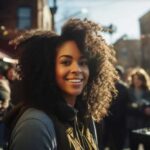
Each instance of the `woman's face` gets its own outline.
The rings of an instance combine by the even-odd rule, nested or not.
[[[141,88],[143,83],[139,78],[138,75],[134,75],[133,78],[133,84],[135,88]]]
[[[56,65],[55,69],[56,77],[56,81],[58,86],[62,92],[65,99],[72,98],[70,99],[75,98],[79,95],[80,95],[83,90],[83,89],[87,83],[89,76],[89,69],[87,64],[87,60],[82,54],[74,41],[66,41],[62,46],[58,48],[56,58]]]
[[[16,76],[16,73],[14,68],[10,68],[7,72],[7,78],[12,81],[15,80]]]

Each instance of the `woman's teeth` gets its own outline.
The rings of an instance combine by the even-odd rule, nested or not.
[[[72,80],[68,80],[68,81],[73,83],[77,83],[81,82],[81,79],[74,79]]]

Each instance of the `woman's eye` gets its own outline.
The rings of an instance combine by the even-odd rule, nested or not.
[[[87,60],[81,60],[80,63],[81,66],[87,66],[88,64]]]
[[[65,60],[61,61],[61,63],[62,64],[66,66],[70,65],[71,62],[68,60]]]

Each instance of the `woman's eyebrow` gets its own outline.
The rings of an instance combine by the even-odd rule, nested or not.
[[[66,58],[70,58],[71,60],[72,56],[70,55],[62,55],[58,57],[59,59],[65,57]],[[83,54],[79,59],[87,59]]]
[[[58,57],[60,58],[64,57],[68,58],[72,58],[72,56],[68,55],[62,55]]]

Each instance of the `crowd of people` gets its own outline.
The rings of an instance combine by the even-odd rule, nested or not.
[[[145,142],[136,139],[133,132],[137,130],[150,127],[150,79],[148,74],[143,68],[133,68],[129,75],[125,79],[125,74],[124,69],[120,66],[116,66],[116,62],[114,49],[109,45],[105,41],[101,35],[102,28],[97,24],[89,20],[71,19],[64,24],[60,35],[51,31],[34,30],[26,32],[12,41],[11,42],[19,53],[17,67],[0,59],[0,138],[0,147],[9,150],[99,150],[105,150],[107,147],[110,150],[122,150],[129,147],[132,150],[138,150],[138,146],[142,143],[145,150],[150,150],[150,145]]]
[[[111,150],[121,150],[126,148],[130,148],[132,150],[138,150],[139,145],[142,144],[144,149],[145,150],[149,150],[150,148],[150,143],[145,140],[145,142],[142,138],[137,138],[138,135],[135,135],[134,131],[138,130],[139,129],[143,129],[148,130],[150,127],[150,78],[147,72],[142,68],[138,67],[131,70],[127,77],[122,76],[126,74],[121,66],[117,66],[116,69],[118,72],[120,76],[120,80],[116,82],[116,87],[118,91],[118,93],[117,97],[115,97],[109,110],[109,114],[108,116],[104,118],[102,145],[104,150],[107,146]],[[146,135],[150,140],[149,135]]]

